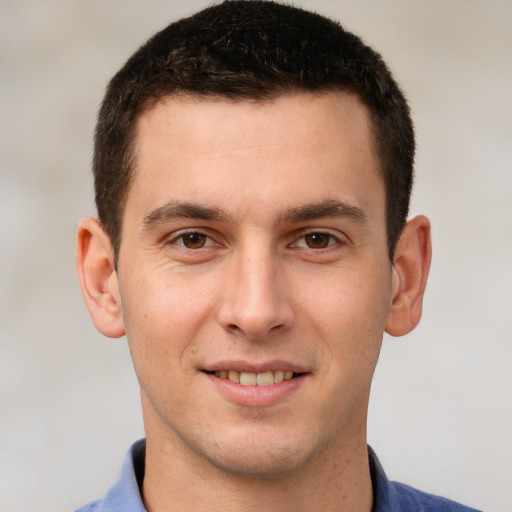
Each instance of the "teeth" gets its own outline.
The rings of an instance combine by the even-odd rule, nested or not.
[[[255,373],[241,372],[240,375],[240,384],[248,386],[253,386],[257,384],[257,376]]]
[[[272,372],[268,371],[269,372],[262,373],[258,373],[256,377],[257,385],[260,386],[266,386],[274,384],[274,376]]]
[[[229,380],[233,382],[238,383],[240,382],[240,373],[237,371],[229,370],[227,376]],[[219,373],[219,378],[220,376],[220,371]]]
[[[279,383],[285,380],[290,380],[293,376],[293,371],[287,371],[281,370],[262,372],[264,373],[241,372],[234,370],[221,370],[215,372],[215,376],[222,379],[227,379],[232,382],[247,386],[266,386]]]

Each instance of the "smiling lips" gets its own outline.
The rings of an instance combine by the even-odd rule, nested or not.
[[[297,390],[301,388],[311,375],[310,371],[303,367],[293,366],[286,362],[282,363],[275,362],[258,365],[253,365],[247,362],[229,362],[217,363],[212,367],[201,370],[209,379],[219,393],[228,401],[238,406],[249,407],[268,407],[282,402],[292,396]],[[275,370],[270,368],[280,368]]]
[[[294,375],[294,372],[290,370],[285,370],[267,371],[259,373],[231,370],[220,370],[213,373],[216,377],[246,386],[267,386],[280,383],[284,381],[292,379]]]

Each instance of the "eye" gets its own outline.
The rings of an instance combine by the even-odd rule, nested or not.
[[[212,240],[206,235],[202,233],[198,232],[190,232],[179,236],[176,240],[177,244],[190,249],[200,249],[209,246],[213,244]]]
[[[321,249],[329,247],[336,244],[338,241],[334,236],[328,233],[320,232],[313,232],[307,234],[303,236],[293,245],[296,247],[316,249]]]

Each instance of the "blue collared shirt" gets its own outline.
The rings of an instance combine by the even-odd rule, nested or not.
[[[370,469],[372,480],[374,499],[372,512],[480,512],[474,509],[461,505],[447,499],[422,492],[403,484],[389,481],[384,472],[373,450],[369,448]],[[141,439],[132,445],[124,461],[120,479],[108,492],[103,499],[92,502],[77,510],[76,512],[147,512],[143,504],[140,492],[140,488],[144,476],[145,452],[145,440]]]

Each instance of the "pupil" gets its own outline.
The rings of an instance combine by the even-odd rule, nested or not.
[[[200,248],[204,246],[205,242],[205,235],[203,235],[199,233],[192,233],[187,235],[184,241],[186,246],[190,248]]]
[[[306,235],[306,240],[309,247],[316,248],[322,248],[327,247],[329,240],[329,236],[321,233],[316,233],[312,234]]]

